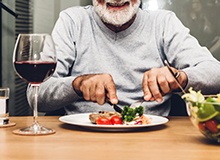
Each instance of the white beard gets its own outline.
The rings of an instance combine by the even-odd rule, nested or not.
[[[123,10],[117,11],[108,10],[106,3],[108,2],[112,2],[117,3],[117,0],[105,0],[105,4],[103,5],[99,4],[97,1],[98,0],[93,0],[93,5],[97,14],[99,15],[103,22],[114,25],[114,26],[119,27],[126,23],[133,18],[133,17],[137,12],[140,5],[140,0],[136,1],[138,2],[133,5],[135,6],[132,6],[131,0],[121,0],[120,3],[130,2],[130,6]]]

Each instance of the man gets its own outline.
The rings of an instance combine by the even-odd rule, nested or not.
[[[178,86],[170,73],[164,64],[165,58],[174,68],[172,68],[174,73],[179,73],[178,80],[187,92],[189,86],[206,94],[219,92],[220,84],[217,79],[220,75],[220,64],[210,53],[206,48],[202,48],[198,43],[196,39],[189,35],[189,30],[185,28],[173,13],[169,11],[144,11],[139,8],[140,0],[93,0],[93,6],[79,7],[73,7],[66,10],[61,13],[52,33],[56,46],[58,62],[54,75],[40,86],[39,97],[39,110],[46,112],[58,109],[64,107],[67,114],[87,112],[93,112],[103,110],[109,111],[114,109],[105,101],[109,101],[113,104],[117,104],[122,107],[128,105],[138,100],[144,99],[146,101],[141,105],[145,107],[145,113],[166,116],[170,113],[170,99],[172,92],[177,90]],[[30,93],[31,89],[29,87],[28,91],[30,100]]]

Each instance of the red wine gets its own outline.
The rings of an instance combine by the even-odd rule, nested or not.
[[[20,77],[27,81],[28,82],[32,84],[37,84],[41,83],[46,80],[54,73],[56,65],[56,62],[42,61],[17,61],[13,63],[15,64],[14,65],[16,70]]]

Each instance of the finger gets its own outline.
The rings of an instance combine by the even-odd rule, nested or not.
[[[97,103],[101,105],[105,103],[105,90],[103,85],[98,83],[96,87],[96,91],[95,96],[96,94],[96,99]]]
[[[91,85],[90,90],[90,97],[91,101],[96,102],[101,105],[104,104],[105,100],[105,91],[103,83],[101,81],[96,84]]]
[[[175,80],[175,79],[168,69],[167,67],[167,72],[169,73],[166,74],[166,78],[169,84],[171,90],[174,90],[178,88],[178,86]],[[178,72],[178,70],[174,69],[176,70],[173,70],[174,73]]]
[[[169,93],[171,90],[170,86],[167,79],[165,75],[158,75],[158,78],[157,79],[160,90],[163,95]]]
[[[85,83],[83,80],[81,87],[80,85],[80,89],[83,94],[84,99],[88,101],[91,100],[90,97],[90,85],[85,84]],[[85,87],[86,86],[88,87]]]
[[[106,84],[105,87],[109,101],[113,104],[117,104],[118,102],[118,98],[116,94],[116,88],[114,82],[113,81],[111,82]]]
[[[151,100],[152,96],[152,95],[149,89],[148,84],[148,74],[147,73],[145,74],[144,75],[142,83],[142,86],[144,94],[144,99],[147,101]]]
[[[89,87],[89,92],[90,100],[94,102],[98,101],[96,99],[96,84],[91,84],[90,89]]]
[[[159,89],[158,83],[157,80],[157,76],[155,74],[151,74],[151,75],[148,80],[148,83],[149,89],[152,95],[157,102],[161,102],[162,100],[162,95]]]

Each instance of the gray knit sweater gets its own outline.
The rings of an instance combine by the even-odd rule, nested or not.
[[[183,26],[174,13],[167,11],[144,11],[140,9],[137,14],[135,21],[129,28],[122,32],[116,33],[108,29],[102,22],[93,10],[93,6],[87,6],[85,7],[73,7],[66,10],[62,11],[52,33],[56,45],[58,61],[56,70],[54,75],[40,86],[39,97],[39,111],[50,111],[65,107],[68,114],[98,111],[101,110],[112,110],[112,107],[108,104],[101,106],[95,103],[85,101],[75,93],[71,85],[73,80],[78,76],[83,74],[100,73],[108,73],[112,75],[117,89],[117,95],[119,99],[119,106],[128,105],[137,100],[143,98],[142,84],[142,80],[144,72],[154,67],[164,67],[163,59],[167,58],[171,65],[177,68],[185,71],[188,77],[188,84],[186,90],[191,86],[196,90],[202,90],[203,93],[217,93],[220,89],[220,84],[218,79],[220,76],[220,64],[210,53],[206,48],[200,46],[196,39],[189,35],[189,30]],[[143,103],[146,113],[151,114],[167,116],[170,110],[170,103],[169,101],[170,95],[165,95],[162,103],[154,102],[147,102]],[[31,89],[29,87],[27,91],[30,101],[31,97],[30,94]]]

